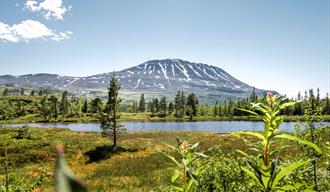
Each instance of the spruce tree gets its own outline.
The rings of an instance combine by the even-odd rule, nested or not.
[[[329,95],[330,94],[326,93],[326,96],[325,101],[326,99],[325,103],[326,101],[324,109],[324,114],[326,114],[330,115],[330,106]]]
[[[163,96],[160,101],[159,105],[160,111],[160,116],[165,117],[166,117],[167,105],[166,97]]]
[[[154,116],[155,114],[155,98],[152,98],[152,102],[151,100],[149,107],[150,105],[150,109],[149,109],[151,113],[151,116]]]
[[[43,92],[44,91],[40,90],[39,89],[38,96],[43,96]]]
[[[320,92],[318,87],[317,89],[317,94],[315,102],[315,104],[317,107],[320,106]]]
[[[255,102],[257,100],[257,96],[255,87],[253,87],[252,92],[250,95],[250,100],[251,102]]]
[[[3,96],[8,96],[9,94],[9,89],[7,88],[5,88],[3,94]]]
[[[309,92],[309,99],[308,97],[309,101],[309,104],[311,108],[311,110],[313,110],[314,112],[315,108],[315,98],[313,89],[310,89]]]
[[[50,98],[51,104],[51,110],[52,114],[55,119],[56,120],[58,116],[58,98],[56,96],[52,95]]]
[[[25,89],[23,88],[21,88],[20,93],[21,96],[24,96],[25,94]]]
[[[181,93],[181,116],[184,116],[186,109],[186,97],[184,92],[182,90]]]
[[[118,95],[121,87],[118,79],[115,73],[113,73],[112,76],[108,89],[108,100],[106,106],[104,110],[100,115],[101,128],[103,132],[107,135],[112,135],[113,146],[114,148],[117,144],[117,135],[119,131],[121,131],[122,127],[118,121],[120,117],[120,113],[119,109],[121,101],[121,100]]]
[[[69,106],[68,101],[68,93],[66,90],[62,93],[61,108],[61,112],[63,115],[67,115],[68,113],[68,108],[69,108],[68,104]]]
[[[168,106],[168,112],[170,116],[172,114],[174,110],[174,106],[173,102],[170,102]]]
[[[181,92],[179,89],[176,93],[175,97],[175,101],[174,101],[175,103],[175,107],[174,105],[175,109],[175,116],[177,117],[181,117],[181,107],[182,109],[181,104]]]
[[[144,95],[142,92],[141,97],[139,103],[139,111],[141,112],[145,112],[145,102]]]
[[[197,116],[198,104],[198,100],[197,96],[193,93],[191,93],[188,95],[187,102],[187,106],[190,111],[190,114],[187,114],[190,116],[191,120],[193,116]]]
[[[303,115],[303,111],[301,102],[300,102],[302,98],[301,97],[300,91],[299,90],[297,97],[297,104],[295,106],[295,115]]]
[[[47,98],[45,97],[43,97],[41,101],[41,114],[46,122],[47,118],[48,120],[47,116],[48,117],[47,102]]]
[[[84,113],[88,113],[88,103],[87,98],[84,102],[82,109],[83,114]]]
[[[217,100],[215,104],[214,104],[212,112],[213,116],[217,116],[218,114],[218,102]],[[189,100],[189,99],[188,98],[188,100]]]
[[[92,111],[92,113],[96,113],[100,112],[101,108],[102,108],[101,105],[102,107],[102,102],[100,98],[98,97],[94,99],[91,101]]]
[[[158,98],[155,98],[154,101],[155,112],[158,113],[159,111],[159,102]]]

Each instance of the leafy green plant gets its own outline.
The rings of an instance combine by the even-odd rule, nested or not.
[[[323,147],[321,144],[322,136],[324,133],[324,129],[320,128],[324,126],[322,118],[319,117],[322,113],[323,109],[320,107],[314,107],[310,104],[309,104],[305,106],[304,115],[304,121],[300,122],[295,125],[295,129],[297,137],[317,144],[322,148]],[[317,162],[317,154],[318,155],[315,151],[308,148],[304,146],[301,146],[299,147],[304,155],[309,157],[311,159],[312,169],[310,169],[309,174],[313,179],[314,187],[317,191],[318,189],[318,180],[319,180],[317,172],[319,162],[318,161],[325,161],[321,158],[320,157]]]
[[[248,191],[248,184],[249,178],[241,171],[240,167],[240,163],[236,157],[231,153],[226,153],[222,151],[220,146],[216,146],[212,152],[212,156],[208,157],[206,162],[201,169],[200,173],[198,176],[199,185],[195,191],[200,192],[210,191],[217,192],[229,192],[244,191]]]
[[[17,134],[15,136],[16,139],[29,139],[31,138],[30,131],[28,126],[23,126],[17,130]]]
[[[169,145],[168,146],[179,154],[180,157],[178,161],[174,156],[173,156],[161,151],[164,155],[165,155],[175,163],[177,167],[177,169],[175,169],[171,178],[171,182],[174,188],[178,191],[188,192],[193,190],[194,186],[198,185],[197,175],[198,176],[199,175],[201,166],[197,166],[196,164],[199,159],[203,157],[209,157],[202,152],[196,152],[197,146],[198,148],[199,143],[191,144],[190,144],[186,141],[182,141],[181,139],[177,137],[177,145],[176,147]]]
[[[4,150],[5,148],[5,164],[4,162],[5,168],[5,181],[0,181],[0,191],[11,192],[29,192],[41,187],[44,181],[47,171],[45,170],[42,171],[36,181],[35,179],[21,177],[14,173],[9,171],[10,165],[9,167],[8,149],[7,151],[8,145],[8,143],[5,143]]]
[[[264,122],[264,130],[262,133],[256,132],[236,132],[233,134],[239,137],[243,135],[257,138],[257,142],[252,149],[254,151],[258,153],[257,159],[250,156],[241,150],[236,150],[245,157],[246,166],[241,166],[241,169],[249,176],[254,179],[265,192],[269,192],[277,190],[281,188],[281,182],[289,173],[303,166],[308,164],[311,160],[302,160],[291,164],[285,167],[281,167],[279,171],[280,159],[280,155],[281,147],[277,148],[274,146],[278,141],[284,139],[298,142],[299,143],[313,148],[317,155],[321,155],[322,153],[321,149],[313,143],[299,138],[295,136],[283,133],[278,133],[278,129],[283,121],[283,117],[279,115],[283,109],[294,106],[296,102],[286,102],[286,99],[280,96],[274,96],[269,92],[266,97],[265,102],[252,103],[252,110],[240,109],[251,114],[262,118]],[[284,189],[286,186],[282,186]]]

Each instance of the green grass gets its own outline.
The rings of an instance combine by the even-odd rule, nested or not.
[[[157,151],[157,149],[168,150],[165,144],[176,144],[175,135],[193,142],[201,141],[201,148],[206,149],[212,146],[221,144],[230,150],[243,145],[238,142],[232,143],[235,139],[230,135],[198,132],[135,132],[120,136],[119,145],[124,147],[137,149],[136,152],[123,152],[111,155],[110,158],[97,162],[86,164],[88,160],[84,153],[93,149],[98,146],[111,144],[108,138],[101,137],[98,133],[73,132],[66,129],[29,128],[30,138],[26,139],[15,139],[19,128],[0,128],[0,165],[1,163],[0,179],[4,179],[4,147],[6,142],[9,144],[8,153],[10,164],[10,171],[23,178],[37,178],[40,173],[44,170],[48,170],[46,180],[41,189],[43,191],[54,191],[53,181],[55,158],[55,144],[63,144],[66,149],[66,158],[71,168],[89,187],[93,191],[134,191],[149,191],[152,189],[169,184],[169,178],[173,165],[165,156]]]
[[[46,178],[43,185],[41,186],[40,191],[54,191],[55,144],[60,144],[64,145],[66,150],[66,160],[71,168],[83,182],[85,182],[91,191],[149,191],[162,186],[166,186],[170,184],[170,177],[174,165],[162,154],[158,152],[158,149],[170,152],[166,144],[176,145],[176,135],[192,143],[201,141],[200,150],[216,146],[220,146],[225,154],[235,154],[236,149],[245,150],[247,146],[240,140],[228,134],[220,134],[205,132],[131,132],[121,136],[119,140],[119,146],[129,150],[111,154],[111,156],[103,160],[97,162],[87,163],[89,159],[83,154],[98,147],[111,144],[109,138],[102,137],[99,133],[75,132],[65,129],[41,128],[28,128],[30,136],[26,139],[15,139],[20,128],[0,128],[0,180],[4,180],[4,149],[5,143],[9,143],[8,154],[10,165],[10,172],[21,178],[37,179],[42,171],[47,170]],[[285,153],[293,157],[298,154],[295,143],[288,143],[291,145]],[[325,139],[330,137],[329,126],[323,136]]]

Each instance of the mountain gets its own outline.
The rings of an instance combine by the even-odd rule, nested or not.
[[[117,75],[120,80],[122,88],[121,93],[125,100],[135,99],[141,93],[145,93],[146,97],[159,96],[161,95],[166,96],[173,97],[175,92],[179,89],[189,92],[195,92],[202,100],[211,101],[222,101],[235,98],[248,96],[251,92],[253,87],[242,82],[229,74],[220,68],[202,63],[194,63],[178,59],[166,59],[162,60],[151,60],[131,68],[116,72]],[[111,73],[106,73],[85,77],[77,77],[63,76],[55,74],[32,74],[17,76],[6,75],[0,76],[0,86],[32,87],[68,90],[74,93],[85,95],[95,94],[98,95],[105,95],[108,84],[111,77]],[[267,90],[261,90],[257,89],[258,94],[264,94]]]

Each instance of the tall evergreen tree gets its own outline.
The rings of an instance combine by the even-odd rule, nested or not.
[[[63,115],[67,115],[68,113],[69,106],[68,97],[68,92],[66,90],[62,93],[61,106],[61,112]]]
[[[52,95],[50,98],[51,104],[51,110],[52,114],[55,119],[56,120],[58,116],[58,98],[56,96]]]
[[[9,94],[9,89],[7,88],[5,88],[3,94],[3,96],[8,96]]]
[[[257,96],[255,87],[253,87],[252,92],[250,95],[250,100],[251,102],[255,102],[257,100]]]
[[[158,98],[155,98],[154,101],[155,112],[158,113],[159,111],[159,102]]]
[[[172,114],[174,110],[174,106],[173,102],[170,102],[168,106],[168,113],[171,115]]]
[[[25,95],[25,90],[26,89],[22,88],[20,90],[20,95],[23,96]]]
[[[315,109],[315,98],[313,89],[310,89],[309,92],[309,99],[308,97],[310,107],[312,108],[310,109],[314,111]]]
[[[100,98],[98,97],[94,99],[91,101],[92,111],[92,113],[96,113],[100,112],[100,111],[102,107],[102,102]]]
[[[190,93],[188,96],[187,101],[187,106],[191,112],[190,113],[189,115],[192,120],[193,115],[194,116],[197,116],[198,104],[198,99],[196,95],[194,93]]]
[[[122,127],[118,121],[120,117],[120,113],[119,109],[121,101],[121,100],[118,95],[119,93],[120,88],[120,84],[118,78],[117,78],[115,73],[113,73],[112,76],[108,89],[108,100],[105,108],[102,114],[100,115],[101,127],[104,133],[108,134],[109,133],[112,135],[113,145],[114,148],[117,144],[117,135],[121,128]]]
[[[44,96],[41,101],[41,115],[43,116],[44,120],[47,120],[48,119],[49,111],[47,107],[47,98],[48,97]]]
[[[139,111],[141,112],[145,112],[145,102],[144,93],[142,93],[141,96],[139,103]]]
[[[185,113],[186,109],[186,96],[184,92],[185,91],[181,91],[181,115],[182,117]]]
[[[85,99],[82,109],[82,113],[88,113],[88,103],[87,99]]]
[[[218,114],[218,101],[215,101],[217,102],[213,105],[212,109],[213,107],[212,112],[213,116],[217,116]],[[188,98],[188,100],[189,100],[189,99]]]
[[[315,104],[317,107],[320,106],[320,92],[318,87],[317,89],[317,93],[315,101]]]
[[[160,116],[165,117],[166,115],[167,108],[167,104],[166,97],[163,96],[160,101],[159,106],[160,112]]]
[[[156,111],[155,106],[155,98],[153,97],[151,101],[148,103],[150,103],[149,106],[150,109],[149,109],[151,113],[151,116],[154,116]]]
[[[329,95],[330,94],[326,93],[325,104],[324,110],[324,114],[326,114],[330,115],[330,106]]]
[[[38,96],[43,96],[43,92],[44,91],[40,90],[39,89]]]
[[[297,115],[301,115],[303,114],[303,110],[301,100],[302,98],[299,90],[297,97],[297,102],[295,106],[293,107],[295,107],[294,114]]]
[[[176,93],[174,102],[176,103],[174,104],[175,110],[175,116],[177,117],[181,117],[181,110],[182,106],[181,101],[181,92],[179,89]]]
[[[33,96],[31,97],[35,96],[35,91],[33,90],[31,90],[30,96]]]

